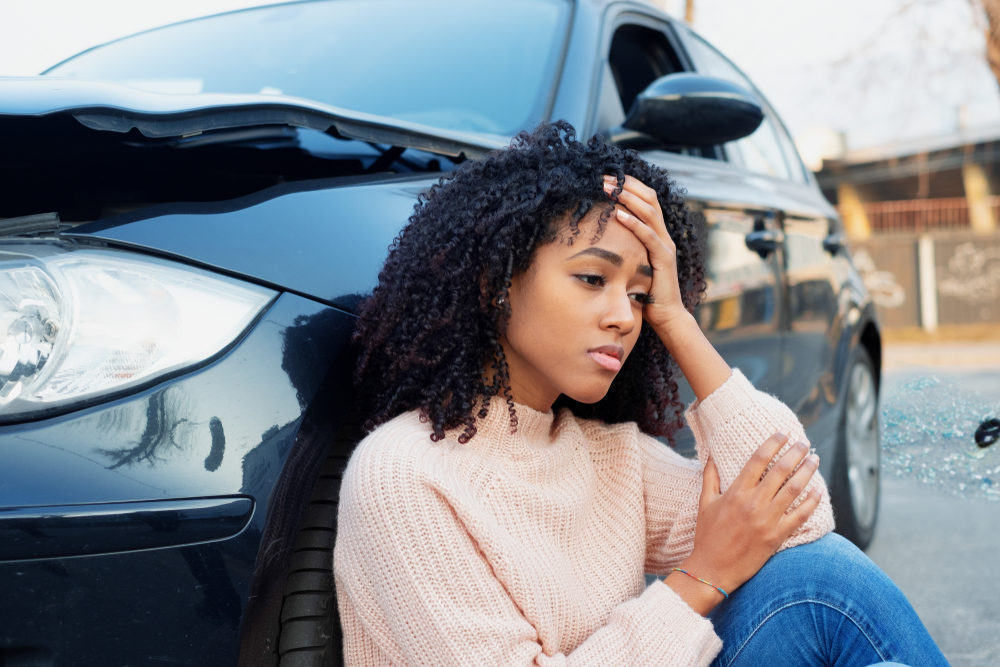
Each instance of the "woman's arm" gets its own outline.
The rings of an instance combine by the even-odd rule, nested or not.
[[[615,218],[645,245],[653,271],[653,282],[642,317],[655,331],[684,374],[699,400],[688,418],[699,445],[699,457],[704,466],[699,493],[693,549],[683,563],[685,568],[727,590],[736,588],[752,576],[777,549],[807,535],[818,537],[833,527],[825,485],[816,472],[819,460],[810,453],[803,430],[792,411],[775,399],[756,391],[739,372],[732,371],[708,340],[682,301],[678,280],[676,246],[668,233],[656,191],[628,175],[618,196]],[[674,572],[666,582],[702,613],[721,601],[721,595],[694,578]],[[605,190],[613,195],[617,180],[605,176]],[[821,503],[825,507],[814,516]]]
[[[709,341],[693,316],[685,310],[674,317],[669,323],[654,327],[658,335],[688,381],[698,400],[704,400],[729,379],[732,370]]]
[[[699,459],[704,469],[693,551],[686,561],[709,561],[695,566],[709,573],[704,578],[716,577],[738,585],[754,574],[775,551],[817,539],[833,529],[834,521],[826,484],[817,472],[819,460],[810,450],[804,431],[796,415],[778,399],[758,390],[737,370],[720,388],[688,410],[686,416],[697,442]],[[725,566],[726,554],[742,555]]]
[[[657,581],[638,596],[614,607],[606,622],[584,638],[561,638],[575,648],[565,653],[543,642],[531,619],[525,617],[515,600],[446,498],[425,482],[411,459],[399,455],[399,449],[378,442],[367,448],[363,443],[347,468],[342,488],[334,567],[347,664],[447,664],[562,665],[653,664],[705,665],[714,657],[721,645],[709,622],[692,611],[672,589]],[[588,582],[580,578],[580,593],[587,594]],[[553,592],[530,590],[519,594],[545,595]]]
[[[815,472],[819,463],[818,458],[810,452],[809,443],[802,424],[791,409],[775,397],[756,389],[739,370],[734,370],[731,377],[718,389],[703,400],[696,401],[686,412],[686,419],[695,437],[700,464],[707,469],[710,459],[717,476],[720,493],[728,492],[746,470],[747,462],[757,459],[755,465],[762,470],[771,471],[777,465],[774,461],[788,457],[786,465],[811,470],[808,482],[792,504],[797,507],[808,495],[817,497],[817,505],[806,521],[781,543],[781,549],[817,539],[833,529],[834,521],[827,488],[822,476]],[[756,445],[772,440],[770,449]]]
[[[642,439],[648,537],[647,570],[668,574],[677,565],[731,592],[756,572],[775,551],[814,540],[833,529],[833,514],[825,484],[814,468],[818,462],[793,443],[806,442],[802,427],[793,412],[777,399],[755,389],[738,370],[705,400],[696,402],[685,414],[694,434],[700,461],[685,460],[648,436]],[[668,578],[693,608],[703,613],[722,600],[721,594],[685,575],[673,572]]]

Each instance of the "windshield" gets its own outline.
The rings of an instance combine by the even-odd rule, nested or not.
[[[48,75],[117,81],[155,92],[216,92],[282,94],[308,98],[341,108],[387,116],[443,128],[510,135],[543,121],[567,29],[569,6],[564,0],[506,0],[502,2],[451,0],[416,2],[410,0],[337,0],[276,5],[225,14],[159,28],[91,49],[48,70]]]

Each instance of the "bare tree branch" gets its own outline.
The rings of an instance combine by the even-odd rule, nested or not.
[[[986,51],[985,56],[992,73],[1000,87],[1000,0],[969,0],[975,9],[979,10],[974,12],[981,23],[980,25],[984,32]]]

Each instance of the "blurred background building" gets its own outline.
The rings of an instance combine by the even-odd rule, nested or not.
[[[914,336],[917,332],[934,337],[994,338],[1000,321],[1000,235],[997,224],[1000,213],[1000,125],[849,151],[838,158],[825,160],[816,175],[826,197],[841,210],[855,260],[878,304],[882,323],[890,334]]]

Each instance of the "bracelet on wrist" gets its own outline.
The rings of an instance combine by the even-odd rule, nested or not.
[[[725,599],[729,599],[729,594],[722,588],[683,569],[678,567],[673,567],[672,571],[679,572],[687,576],[713,588],[723,595]]]

